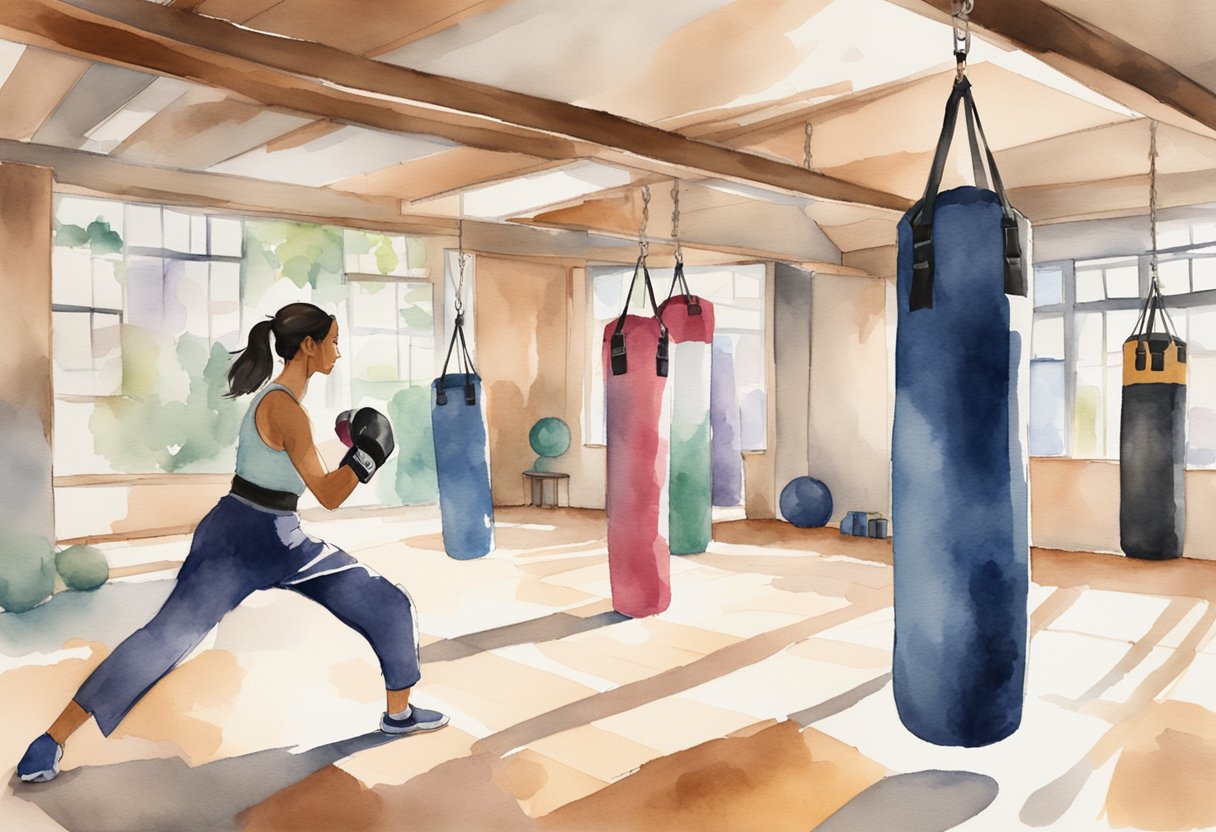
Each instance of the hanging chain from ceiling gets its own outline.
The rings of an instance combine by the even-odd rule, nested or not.
[[[682,252],[679,231],[680,214],[679,195],[679,179],[673,180],[672,195],[673,204],[672,221],[672,235],[675,245],[675,250],[674,254],[676,263],[682,263]]]
[[[645,185],[642,189],[643,205],[642,219],[639,229],[639,239],[640,259],[644,261],[648,253],[649,244],[646,235],[649,217],[649,206],[651,197],[649,186]]]
[[[804,167],[808,170],[812,170],[812,144],[813,126],[811,122],[806,121],[804,131]]]

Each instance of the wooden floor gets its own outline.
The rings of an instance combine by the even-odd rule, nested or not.
[[[111,545],[109,553],[125,573],[94,593],[65,592],[29,614],[0,616],[0,756],[11,775],[0,789],[0,828],[25,830],[232,829],[277,830],[413,829],[432,830],[829,830],[1186,829],[1216,826],[1216,648],[1216,563],[1143,563],[1106,555],[1034,551],[1031,597],[1032,640],[1023,726],[1012,738],[984,749],[939,748],[915,739],[898,722],[891,694],[892,576],[890,544],[763,520],[719,523],[707,554],[672,559],[672,607],[651,619],[629,620],[611,611],[603,515],[597,511],[513,508],[497,512],[497,550],[482,560],[458,562],[444,556],[435,509],[347,511],[305,521],[306,530],[341,546],[410,591],[420,611],[423,675],[414,701],[452,714],[452,725],[432,734],[389,740],[375,731],[382,706],[380,674],[366,643],[312,603],[285,592],[258,593],[222,622],[202,646],[149,694],[107,740],[89,723],[68,745],[62,776],[49,785],[21,785],[10,773],[25,746],[52,719],[94,665],[152,614],[167,594],[188,538]],[[160,561],[155,572],[131,564]]]

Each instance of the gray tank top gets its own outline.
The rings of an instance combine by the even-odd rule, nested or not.
[[[251,403],[241,423],[237,451],[236,474],[247,481],[263,488],[302,495],[305,490],[305,484],[292,463],[286,450],[275,450],[269,447],[262,438],[257,428],[255,416],[258,407],[265,395],[273,390],[283,390],[295,398],[289,389],[277,383],[270,383],[259,392]]]

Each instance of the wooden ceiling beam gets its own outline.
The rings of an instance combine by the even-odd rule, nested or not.
[[[262,217],[387,232],[447,237],[454,247],[459,223],[451,218],[399,215],[397,198],[363,197],[347,192],[257,180],[221,174],[184,171],[130,164],[100,154],[9,140],[0,140],[0,162],[16,162],[47,167],[54,171],[57,191],[84,196],[165,204],[240,216]],[[466,245],[471,251],[505,256],[622,263],[632,263],[636,257],[636,246],[580,229],[564,231],[535,229],[519,225],[465,220],[464,227]],[[741,258],[736,251],[689,246],[685,248],[688,263],[732,262]],[[657,259],[671,258],[671,247],[660,243],[650,247]]]
[[[19,3],[0,3],[0,35],[15,40],[221,87],[268,105],[388,130],[436,135],[469,146],[556,159],[572,159],[609,154],[630,165],[652,167],[656,162],[669,173],[710,175],[824,199],[905,210],[910,204],[905,198],[822,175],[785,162],[695,140],[608,113],[378,62],[311,42],[276,37],[214,19],[139,0],[23,0]]]
[[[970,15],[971,25],[1011,42],[1028,53],[1084,83],[1093,79],[1077,77],[1075,63],[1126,84],[1211,129],[1216,130],[1216,94],[1195,82],[1165,62],[1089,22],[1074,17],[1041,0],[1002,0],[976,3]],[[949,17],[953,0],[911,0],[912,4],[929,7]],[[1122,96],[1099,89],[1104,94],[1144,113],[1143,107],[1124,100]],[[902,6],[912,8],[908,0],[891,0]]]

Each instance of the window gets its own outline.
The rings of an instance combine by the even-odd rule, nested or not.
[[[349,351],[353,378],[367,381],[400,381],[416,384],[429,384],[434,375],[434,317],[432,287],[429,281],[356,274],[347,274],[350,285],[350,302]]]
[[[713,303],[715,315],[715,347],[728,350],[733,357],[737,397],[740,409],[741,446],[744,451],[761,451],[766,448],[767,405],[765,380],[764,317],[765,265],[756,264],[715,267],[685,267],[685,273],[691,292]],[[633,267],[606,266],[588,268],[590,317],[588,349],[591,383],[586,403],[585,434],[587,444],[603,444],[605,440],[602,355],[602,338],[605,327],[617,319],[622,309],[634,271]],[[672,281],[673,269],[651,269],[651,275],[660,303]],[[648,314],[649,305],[639,279],[631,297],[630,314]]]
[[[1035,308],[1030,375],[1030,453],[1039,456],[1072,456],[1078,458],[1118,459],[1122,384],[1122,344],[1135,327],[1150,280],[1151,258],[1147,253],[1131,256],[1041,264],[1035,268]],[[1194,468],[1216,468],[1216,244],[1216,222],[1178,222],[1163,225],[1159,235],[1159,284],[1168,301],[1173,326],[1188,345],[1187,465]]]
[[[374,496],[385,501],[428,502],[435,496],[424,475],[429,442],[426,387],[434,373],[433,307],[424,239],[285,221],[223,217],[186,209],[57,195],[55,202],[55,240],[52,275],[56,475],[171,472],[231,473],[237,433],[247,400],[227,399],[227,370],[250,325],[289,301],[310,300],[334,311],[344,323],[342,346],[348,362],[311,391],[316,418],[328,408],[370,405],[383,409],[399,425],[398,447],[414,448],[420,461],[397,478],[393,467]]]

